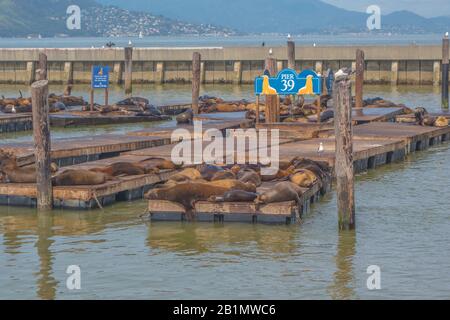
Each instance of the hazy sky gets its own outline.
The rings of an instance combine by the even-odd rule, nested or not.
[[[379,5],[383,15],[393,11],[406,10],[414,12],[420,15],[428,17],[445,15],[450,16],[450,0],[321,0],[334,5],[340,7],[357,11],[365,11],[369,5]]]

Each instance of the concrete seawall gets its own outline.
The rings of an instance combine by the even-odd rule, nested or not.
[[[206,48],[135,48],[133,54],[133,83],[190,82],[192,77],[191,64],[193,51],[198,51],[202,54],[201,77],[202,83],[252,83],[255,77],[263,73],[264,59],[268,56],[269,47],[210,47]],[[296,69],[300,70],[309,68],[321,72],[331,67],[335,71],[342,67],[355,67],[355,52],[358,47],[365,51],[366,63],[365,81],[369,83],[390,84],[421,84],[440,85],[442,49],[440,46],[413,46],[362,46],[296,47]],[[48,56],[49,65],[48,75],[51,83],[89,83],[91,78],[91,69],[93,65],[101,64],[110,66],[111,74],[110,78],[112,83],[121,83],[124,78],[124,48],[112,49],[0,49],[0,83],[29,83],[34,81],[38,53],[43,50]],[[287,67],[287,47],[273,47],[273,57],[277,59],[279,69]]]

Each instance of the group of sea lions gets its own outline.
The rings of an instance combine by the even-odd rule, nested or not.
[[[414,110],[415,119],[417,124],[423,126],[445,127],[449,125],[449,122],[447,118],[443,116],[439,116],[435,117],[430,115],[429,114],[426,109],[422,107],[419,107]]]
[[[295,158],[290,161],[282,162],[277,173],[270,176],[262,175],[262,165],[243,165],[223,166],[204,164],[197,167],[189,167],[175,174],[166,182],[162,185],[149,191],[145,197],[150,200],[164,200],[178,203],[184,207],[189,218],[193,217],[195,213],[195,203],[199,201],[224,202],[253,202],[257,205],[288,201],[296,201],[298,205],[304,190],[317,183],[321,184],[331,174],[328,165],[301,158]],[[258,192],[257,188],[261,186],[264,181],[278,182],[275,186],[264,192]]]
[[[54,186],[68,186],[91,185],[99,185],[115,179],[120,176],[131,176],[148,174],[153,173],[158,173],[162,170],[172,170],[180,168],[172,162],[159,157],[151,157],[139,162],[118,162],[104,167],[100,167],[89,169],[72,169],[60,170],[56,164],[52,163],[51,167],[52,175],[52,182]],[[16,157],[12,154],[0,150],[0,183],[36,183],[36,169],[34,164],[22,167],[18,165]]]
[[[62,111],[71,106],[82,106],[87,104],[82,97],[76,97],[70,95],[72,89],[66,90],[65,94],[61,95],[57,95],[53,93],[50,94],[48,98],[49,108],[49,112],[57,112]],[[28,113],[32,112],[32,98],[30,97],[24,98],[22,93],[23,92],[19,91],[19,98],[5,98],[3,95],[0,101],[0,111],[4,113]]]
[[[103,106],[98,104],[94,104],[94,111],[98,111],[102,114],[129,115],[132,115],[144,117],[158,117],[163,118],[163,114],[156,106],[152,105],[148,99],[140,97],[132,97],[119,101],[113,105]],[[91,107],[85,106],[82,111],[89,111]]]

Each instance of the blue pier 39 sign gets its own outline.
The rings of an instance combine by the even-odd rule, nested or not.
[[[95,66],[93,67],[92,76],[92,88],[95,89],[105,89],[109,87],[109,67],[107,66]]]
[[[320,95],[322,92],[322,81],[321,77],[311,70],[305,70],[298,74],[292,69],[284,69],[275,77],[271,77],[264,75],[255,79],[255,94],[258,95]]]

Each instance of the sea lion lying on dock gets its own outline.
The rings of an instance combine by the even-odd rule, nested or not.
[[[253,192],[249,192],[241,190],[233,190],[226,192],[221,196],[211,196],[208,200],[208,201],[215,202],[251,202],[255,200],[258,196],[258,194]]]
[[[428,114],[427,110],[426,109],[422,107],[417,107],[419,108],[415,108],[414,113],[416,121],[417,124],[420,125],[424,126],[425,124],[425,119]]]
[[[318,177],[311,171],[307,169],[297,169],[289,178],[290,181],[296,185],[301,187],[308,188],[312,186],[318,179]]]
[[[215,186],[208,183],[199,183],[183,182],[167,187],[150,190],[145,196],[146,199],[151,200],[163,200],[175,202],[181,204],[186,210],[188,217],[192,217],[195,204],[198,201],[205,201],[214,196],[221,196],[230,190],[221,186]]]
[[[257,187],[261,186],[262,183],[260,175],[255,171],[251,169],[246,169],[242,170],[238,173],[237,178],[240,181],[245,183],[249,182],[253,184]]]
[[[184,112],[180,114],[176,117],[176,120],[178,124],[191,124],[193,121],[194,114],[192,109],[190,108]]]
[[[96,168],[90,169],[90,171],[97,172],[101,172],[113,177],[124,175],[126,176],[143,175],[147,173],[147,171],[144,166],[139,165],[139,164],[127,162],[118,162],[107,166],[103,168]]]
[[[261,177],[262,181],[269,181],[278,180],[282,180],[288,177],[292,174],[293,174],[296,168],[295,167],[291,165],[290,167],[285,170],[281,169],[278,170],[276,174],[272,175],[262,175]]]
[[[164,158],[155,157],[151,157],[139,162],[139,165],[144,167],[147,173],[151,172],[152,170],[158,172],[156,171],[163,170],[171,170],[180,169],[183,165],[184,164],[178,165],[177,165],[171,161]]]
[[[225,170],[221,167],[216,165],[208,164],[204,164],[199,167],[199,168],[202,178],[208,181],[212,181],[211,180],[217,173],[222,172]]]
[[[0,170],[3,174],[5,182],[16,183],[36,183],[36,168],[35,164],[24,167],[18,166],[16,156],[6,153],[0,151]],[[58,166],[52,162],[51,167],[51,172],[54,173],[58,171]]]
[[[445,127],[449,125],[449,122],[447,118],[443,116],[438,116],[440,117],[437,117],[434,123],[434,126],[437,127]]]
[[[149,104],[149,100],[145,98],[139,97],[129,97],[131,98],[127,98],[116,103],[116,105],[121,106],[140,106],[144,107],[148,105]]]
[[[288,181],[284,181],[279,183],[272,189],[265,192],[255,200],[256,205],[273,203],[277,202],[294,201],[298,204],[301,202],[300,197],[303,193],[302,189],[298,186],[293,183]]]
[[[70,169],[66,170],[52,178],[52,182],[54,186],[70,186],[93,185],[98,185],[106,183],[106,182],[114,179],[110,176],[102,172],[96,172],[89,170],[84,170],[80,169],[74,170]]]
[[[230,179],[236,179],[236,175],[233,171],[229,170],[223,170],[225,171],[220,171],[215,174],[214,175],[211,179],[210,181],[214,181]]]
[[[180,172],[173,175],[169,178],[169,181],[179,182],[192,181],[202,178],[200,171],[194,168],[186,168]]]

